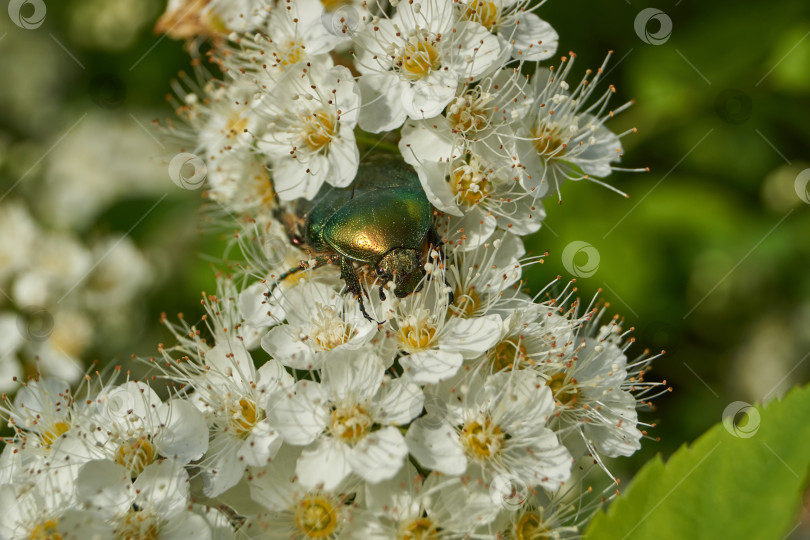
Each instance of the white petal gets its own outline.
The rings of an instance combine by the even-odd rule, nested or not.
[[[467,468],[467,459],[454,428],[448,424],[427,420],[423,416],[412,423],[405,437],[406,444],[410,452],[422,466],[446,474],[455,476],[463,474]]]
[[[392,478],[402,467],[403,461],[408,454],[408,449],[402,436],[397,428],[389,426],[370,433],[358,443],[348,454],[348,462],[353,472],[371,484]]]
[[[457,372],[463,362],[463,356],[459,353],[441,349],[416,352],[399,359],[407,377],[414,382],[421,384],[434,384],[451,377]]]
[[[280,434],[275,430],[267,420],[263,420],[254,426],[246,440],[241,445],[237,454],[238,458],[244,461],[247,466],[263,466],[275,455],[281,446],[283,441]]]
[[[371,73],[361,76],[359,82],[363,105],[360,111],[359,126],[366,131],[373,133],[379,133],[383,131],[390,131],[402,125],[407,116],[402,104],[401,94],[409,84],[401,82],[395,73],[384,72],[382,73]]]
[[[299,381],[295,386],[295,392],[278,397],[269,407],[268,414],[271,423],[282,435],[288,443],[298,445],[306,445],[312,442],[326,427],[328,420],[328,413],[326,409],[326,399],[320,385],[311,381]]]
[[[423,408],[425,397],[423,391],[418,385],[400,378],[385,380],[375,401],[378,411],[374,418],[375,423],[383,425],[399,425],[406,424],[419,415]]]
[[[511,53],[513,58],[519,58],[525,61],[536,61],[548,59],[556,53],[559,37],[557,33],[550,24],[540,19],[536,14],[523,11],[518,19],[518,23],[510,27],[504,27],[499,32],[500,36],[505,36],[512,45]]]
[[[441,335],[439,347],[444,352],[461,353],[466,358],[472,358],[485,352],[494,346],[500,338],[502,319],[497,315],[488,315],[469,319],[454,319],[449,328]]]
[[[128,510],[134,497],[129,471],[117,463],[106,460],[88,462],[82,466],[78,476],[76,485],[78,499],[93,508],[101,511],[105,514],[112,516],[124,513]]]
[[[161,516],[168,519],[180,513],[187,507],[189,496],[189,480],[187,472],[181,464],[170,458],[147,466],[132,485],[135,497],[135,503],[147,508],[152,505],[158,508]]]
[[[296,466],[296,473],[301,484],[310,487],[318,486],[322,489],[328,491],[334,489],[351,471],[347,458],[348,448],[343,444],[328,438],[322,438],[313,446],[302,451]]]
[[[157,445],[164,456],[171,457],[184,464],[202,457],[208,447],[209,431],[203,415],[186,399],[174,399],[169,402],[170,415],[168,424],[161,431],[156,440]]]
[[[332,400],[355,399],[359,402],[368,401],[377,393],[383,380],[384,368],[379,358],[371,351],[367,349],[359,351],[335,351],[324,365],[323,370],[322,386]]]
[[[295,369],[310,370],[320,368],[320,359],[316,357],[311,347],[305,342],[300,339],[300,333],[298,328],[290,325],[281,325],[270,329],[261,341],[262,348],[274,359],[284,365]]]

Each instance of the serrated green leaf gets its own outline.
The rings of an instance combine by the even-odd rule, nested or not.
[[[748,424],[740,426],[740,432],[753,432],[748,438],[733,435],[722,423],[716,425],[690,445],[682,447],[665,463],[658,457],[647,463],[631,483],[625,493],[613,501],[606,514],[601,512],[593,519],[585,535],[586,540],[639,539],[672,540],[729,539],[767,539],[780,540],[795,526],[810,459],[810,387],[792,390],[784,399],[756,409],[760,414],[758,426],[755,412],[748,415]]]

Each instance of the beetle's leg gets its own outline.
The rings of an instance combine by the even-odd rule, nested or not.
[[[270,287],[267,296],[270,297],[281,282],[287,278],[300,272],[310,268],[314,270],[329,263],[329,258],[324,256],[320,256],[315,258],[315,263],[310,266],[305,261],[301,261],[297,267],[291,268],[277,277]]]
[[[340,257],[341,277],[347,285],[343,292],[350,292],[358,301],[361,312],[366,319],[373,323],[380,324],[379,322],[375,320],[367,313],[363,299],[363,290],[361,286],[355,269],[350,260],[345,257]]]

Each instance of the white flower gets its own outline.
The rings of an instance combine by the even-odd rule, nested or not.
[[[296,392],[287,399],[277,404],[270,414],[287,442],[297,445],[310,445],[301,452],[296,468],[298,479],[303,485],[332,490],[352,472],[368,482],[374,483],[393,477],[399,470],[408,451],[397,425],[406,424],[422,410],[423,396],[420,387],[401,378],[389,379],[384,376],[385,366],[375,354],[362,350],[335,352],[321,370],[322,382],[302,381],[296,384]]]
[[[489,481],[499,476],[515,477],[526,486],[540,485],[548,489],[556,489],[569,478],[571,469],[571,455],[560,443],[555,433],[546,424],[554,411],[553,395],[539,375],[528,371],[511,371],[493,375],[482,381],[475,372],[468,378],[461,378],[440,387],[440,399],[452,406],[445,411],[445,419],[430,415],[416,420],[411,426],[406,437],[409,450],[423,466],[451,475],[459,475],[471,470],[480,472],[485,480]]]
[[[182,465],[202,457],[208,446],[208,429],[202,414],[186,399],[172,399],[165,403],[150,387],[141,382],[128,382],[123,385],[104,389],[96,398],[92,407],[73,420],[75,425],[66,435],[67,439],[79,438],[85,446],[85,456],[89,459],[108,459],[116,462],[127,470],[133,478],[138,476],[161,456],[170,457]]]
[[[520,261],[526,251],[520,239],[514,236],[501,233],[490,243],[482,245],[478,250],[468,251],[454,250],[446,271],[447,280],[453,288],[453,302],[448,308],[457,317],[470,318],[496,314],[504,315],[516,307],[516,303],[525,304],[529,302],[528,297],[511,287],[520,279],[522,269]]]
[[[197,94],[191,93],[183,95],[184,103],[178,112],[195,127],[196,153],[206,160],[205,177],[208,184],[207,196],[232,211],[241,212],[272,204],[273,195],[269,173],[254,148],[255,139],[262,135],[259,117],[255,109],[259,103],[256,86],[240,79],[226,83],[210,81],[205,85],[205,98],[202,102]]]
[[[223,48],[215,60],[228,70],[236,69],[237,73],[244,72],[252,74],[258,73],[261,80],[258,84],[265,82],[264,77],[274,80],[279,75],[292,68],[309,66],[324,69],[331,67],[332,63],[328,53],[344,40],[343,36],[339,36],[331,32],[323,22],[324,6],[317,0],[286,0],[270,8],[261,32],[246,36],[231,35],[232,42]]]
[[[241,322],[232,289],[232,284],[226,282],[223,286],[224,298],[208,297],[206,304],[208,315],[207,319],[214,331],[216,345],[211,346],[200,339],[197,330],[192,327],[171,328],[180,341],[179,347],[161,350],[167,363],[157,365],[173,378],[191,386],[194,391],[190,398],[193,404],[203,412],[211,429],[211,435],[209,447],[199,466],[202,472],[205,494],[210,497],[217,496],[240,481],[246,466],[261,466],[273,457],[282,445],[282,438],[267,416],[282,394],[291,388],[293,379],[276,360],[269,360],[257,368],[241,337]],[[184,355],[184,360],[178,362],[173,355]]]
[[[251,499],[265,508],[266,512],[250,517],[240,532],[252,539],[260,539],[315,538],[331,540],[341,537],[351,519],[351,505],[355,497],[352,483],[345,482],[331,490],[309,487],[301,484],[296,473],[296,461],[300,450],[286,446],[265,468],[251,468],[248,476]]]
[[[312,199],[325,181],[336,187],[346,187],[355,178],[359,162],[359,154],[353,133],[360,107],[360,94],[351,72],[343,66],[337,66],[324,70],[307,69],[287,71],[262,95],[259,113],[267,117],[263,135],[257,146],[272,160],[275,191],[282,200],[290,200],[300,197]]]
[[[566,180],[596,179],[609,175],[615,168],[611,164],[620,160],[623,150],[618,136],[604,126],[604,122],[626,108],[629,103],[612,110],[608,109],[608,101],[616,89],[611,85],[602,96],[589,103],[600,76],[603,72],[607,59],[592,80],[588,79],[589,72],[574,90],[570,90],[566,79],[570,72],[575,56],[571,55],[571,61],[564,57],[559,70],[538,71],[533,78],[535,102],[518,135],[518,153],[523,170],[523,185],[538,197],[548,196],[550,187],[559,194],[560,185]]]
[[[486,314],[464,318],[455,314],[448,304],[451,289],[439,281],[443,279],[443,273],[437,271],[429,274],[421,291],[402,299],[391,298],[386,316],[399,351],[406,354],[398,360],[404,371],[403,376],[421,384],[433,384],[454,376],[466,357],[471,359],[481,355],[496,343],[500,333],[501,319],[497,314]]]
[[[346,350],[358,350],[376,335],[376,325],[366,320],[357,307],[357,303],[350,298],[321,283],[309,282],[287,290],[285,297],[286,303],[296,308],[287,310],[287,318],[288,324],[276,326],[267,333],[262,340],[262,347],[274,358],[286,366],[298,369],[310,370],[318,369],[326,362],[330,362],[334,355]]]
[[[91,461],[82,466],[76,482],[79,501],[86,508],[88,513],[98,517],[95,521],[85,519],[72,533],[78,538],[86,538],[106,529],[104,537],[135,538],[149,537],[159,539],[190,538],[210,540],[212,536],[210,524],[203,516],[189,510],[189,477],[183,466],[170,458],[150,465],[132,483],[129,471],[115,462],[104,460]]]
[[[631,341],[622,344],[623,335],[616,321],[603,327],[593,336],[586,334],[567,355],[558,357],[554,363],[539,364],[539,371],[546,377],[548,386],[552,389],[556,403],[556,428],[565,435],[564,441],[576,452],[582,445],[607,457],[630,456],[640,448],[641,431],[638,426],[637,402],[630,389],[641,391],[656,383],[647,383],[635,376],[628,376],[628,362],[624,353]]]
[[[549,23],[545,22],[535,14],[525,9],[529,3],[525,0],[456,0],[462,17],[467,20],[478,22],[499,36],[511,50],[511,57],[529,61],[536,61],[550,58],[556,52],[559,36]]]
[[[419,2],[400,2],[392,18],[375,19],[358,34],[355,41],[359,49],[355,63],[362,75],[359,82],[363,96],[360,126],[367,131],[378,132],[393,129],[401,125],[407,116],[415,119],[428,118],[438,115],[452,99],[460,82],[477,79],[498,66],[504,58],[500,41],[477,22],[460,20],[451,0],[424,0]]]
[[[75,485],[78,468],[63,461],[57,466],[52,466],[46,463],[40,463],[37,470],[15,479],[14,483],[0,485],[0,503],[4,509],[0,519],[0,538],[60,538],[60,522],[65,514],[76,504]]]
[[[424,477],[418,473],[412,464],[407,463],[392,480],[366,486],[365,508],[355,512],[348,533],[353,538],[366,538],[398,540],[404,538],[430,538],[439,540],[460,538],[493,519],[498,510],[495,506],[486,487],[477,482],[435,474]]]

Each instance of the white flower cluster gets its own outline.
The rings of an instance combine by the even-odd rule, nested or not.
[[[177,109],[208,172],[206,194],[241,222],[234,241],[244,255],[220,278],[218,294],[202,296],[206,315],[195,324],[165,322],[177,341],[146,361],[154,370],[149,384],[129,379],[122,386],[91,378],[81,398],[53,378],[30,383],[2,407],[14,432],[0,459],[0,489],[7,510],[0,518],[0,536],[14,538],[175,538],[428,539],[573,538],[601,501],[584,476],[587,466],[636,452],[646,431],[636,414],[663,386],[644,379],[650,356],[627,360],[631,340],[618,319],[606,320],[606,305],[580,306],[574,287],[554,281],[535,298],[520,290],[523,267],[543,261],[527,256],[520,236],[539,230],[544,214],[540,201],[567,180],[608,176],[621,154],[620,139],[603,125],[611,92],[590,100],[597,81],[586,76],[573,91],[566,82],[573,56],[555,70],[538,64],[556,53],[557,33],[519,0],[424,0],[375,5],[351,1],[282,0],[242,2],[173,2],[165,18],[184,28],[207,20],[204,35],[216,34],[209,57],[225,78],[197,83],[186,77]],[[364,191],[372,168],[389,189],[378,189],[359,213],[343,215],[339,197]],[[398,246],[420,230],[419,246]],[[355,255],[382,247],[376,261]]]
[[[124,326],[128,311],[139,294],[145,290],[153,273],[152,265],[129,237],[116,234],[103,235],[85,244],[75,233],[51,229],[36,222],[23,201],[8,199],[0,203],[0,289],[3,293],[0,297],[0,391],[11,391],[18,386],[14,379],[22,379],[38,372],[76,383],[85,372],[84,355],[105,333]]]

